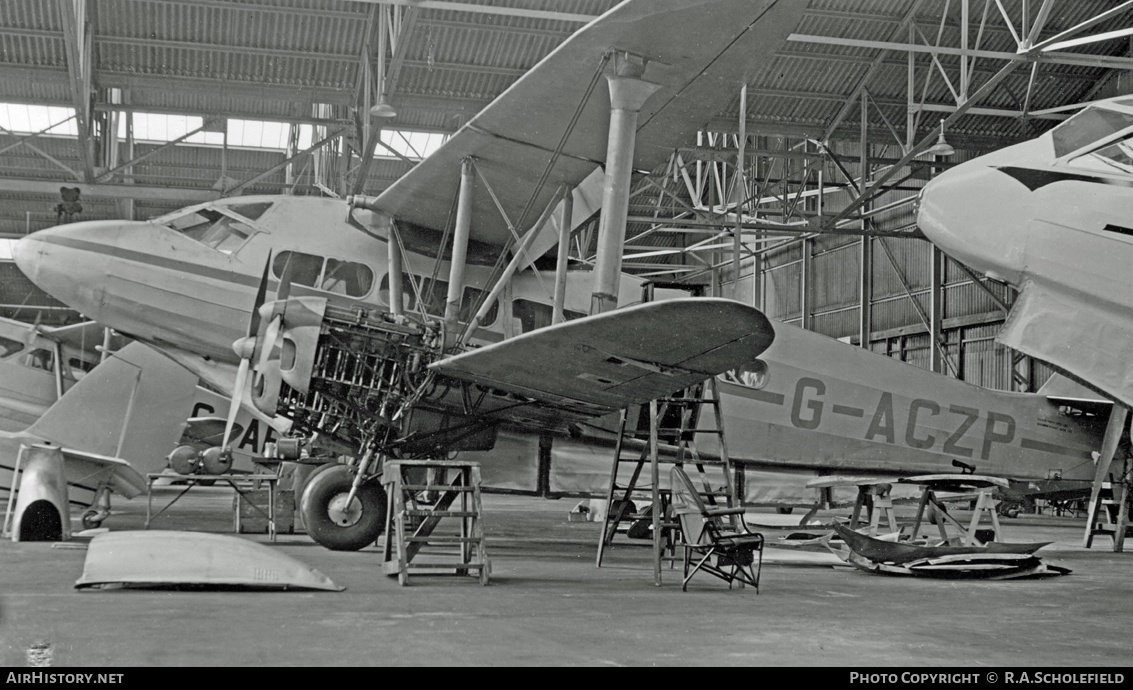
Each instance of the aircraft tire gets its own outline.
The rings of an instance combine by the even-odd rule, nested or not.
[[[81,518],[81,523],[84,529],[96,529],[101,526],[104,517],[100,515],[100,511],[91,509],[84,512]]]
[[[319,544],[329,549],[339,551],[355,551],[375,542],[383,529],[386,516],[387,497],[384,491],[376,481],[372,480],[360,486],[348,511],[342,511],[336,503],[343,503],[350,490],[355,475],[350,467],[343,465],[332,465],[311,477],[302,495],[301,510],[308,534]]]

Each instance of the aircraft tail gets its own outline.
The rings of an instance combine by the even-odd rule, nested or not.
[[[126,460],[140,473],[160,471],[165,465],[165,458],[181,436],[192,409],[197,381],[196,375],[160,353],[142,343],[131,343],[86,375],[60,399],[29,429],[28,433],[51,441],[63,447]]]

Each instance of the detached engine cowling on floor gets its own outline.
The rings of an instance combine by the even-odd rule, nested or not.
[[[268,336],[267,352],[257,364],[253,390],[258,408],[267,414],[284,416],[292,421],[292,431],[336,442],[354,451],[371,444],[380,451],[406,456],[424,456],[455,450],[489,450],[495,443],[496,428],[493,422],[465,414],[462,391],[430,373],[427,366],[440,356],[442,337],[438,329],[413,323],[396,323],[386,314],[370,315],[360,310],[350,311],[327,305],[317,332],[312,330],[305,315],[298,334],[293,334],[285,308],[277,337]]]

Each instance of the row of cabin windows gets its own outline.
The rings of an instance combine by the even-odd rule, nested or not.
[[[55,367],[55,356],[53,350],[42,348],[35,348],[20,356],[19,360],[22,365],[30,368],[53,372]],[[96,362],[72,356],[67,358],[67,366],[63,372],[64,376],[69,379],[77,380],[92,369]],[[0,336],[0,360],[21,352],[27,347],[24,342]]]
[[[402,274],[402,311],[407,312],[418,311],[418,290],[425,313],[437,316],[444,316],[448,290],[448,282],[443,280],[421,277],[414,281],[410,276]],[[462,295],[460,309],[458,313],[458,321],[466,323],[470,321],[479,307],[484,291],[470,287],[465,287]],[[379,299],[386,304],[390,304],[389,285],[389,274],[383,276],[379,288]],[[498,301],[495,301],[481,324],[485,326],[493,324],[498,316]],[[414,282],[418,284],[414,290]]]
[[[300,252],[284,251],[278,254],[273,261],[273,273],[277,278],[281,278],[286,267],[291,272],[291,283],[359,299],[369,293],[373,285],[373,273],[369,266],[360,263],[323,257]]]
[[[273,260],[273,274],[280,279],[288,264],[292,283],[360,299],[368,294],[373,284],[373,272],[366,264],[327,258],[299,252],[283,251]],[[416,278],[402,274],[402,309],[406,312],[418,312],[418,296],[425,313],[436,316],[443,316],[448,292],[448,281],[424,277]],[[553,308],[549,305],[525,299],[515,299],[512,304],[512,317],[519,327],[520,332],[526,333],[552,324]],[[457,320],[466,323],[471,320],[485,292],[471,287],[465,287]],[[388,274],[382,277],[379,286],[378,297],[385,305],[390,303]],[[488,327],[498,318],[499,304],[496,300],[481,324]],[[582,312],[563,310],[567,321],[586,316]]]

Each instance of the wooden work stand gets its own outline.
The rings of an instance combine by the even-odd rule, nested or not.
[[[186,475],[162,473],[148,473],[146,477],[147,481],[147,508],[144,528],[149,529],[151,522],[175,504],[194,487],[203,485],[203,482],[222,482],[232,488],[235,493],[242,498],[248,500],[247,492],[252,489],[249,484],[256,485],[260,482],[266,482],[268,491],[268,508],[266,512],[252,501],[247,501],[267,518],[267,527],[270,540],[276,542],[276,511],[275,492],[280,477],[276,474],[234,474],[204,475],[198,474]],[[186,482],[186,486],[163,507],[154,514],[153,510],[153,487],[156,480],[163,479]],[[235,511],[234,525],[235,531],[239,532],[239,509]]]
[[[863,508],[868,516],[869,528],[869,536],[876,537],[881,526],[881,521],[884,514],[890,532],[899,532],[893,505],[888,488],[899,480],[892,478],[840,476],[826,476],[808,481],[806,486],[821,491],[825,489],[856,486],[857,494],[849,528],[856,530],[859,525],[865,522],[862,518]],[[813,516],[823,507],[821,497],[799,523],[805,527]]]
[[[388,498],[388,508],[383,553],[383,570],[388,575],[398,575],[400,585],[407,585],[410,573],[444,574],[447,569],[458,575],[478,574],[481,585],[489,584],[490,568],[484,538],[480,489],[480,465],[472,462],[392,460],[383,467],[382,482]],[[418,558],[426,546],[440,547],[439,558]],[[443,522],[448,531],[438,531]]]
[[[901,483],[919,485],[923,488],[911,535],[915,538],[925,517],[934,517],[943,543],[951,541],[945,525],[949,524],[958,530],[958,537],[963,545],[981,545],[986,542],[977,536],[982,517],[986,514],[993,529],[993,541],[1001,541],[1001,530],[996,510],[999,501],[993,497],[996,488],[1007,488],[1008,482],[1002,478],[977,475],[940,474],[901,478]],[[948,514],[947,509],[937,492],[948,492],[960,495],[962,499],[976,501],[970,524],[965,526]]]

